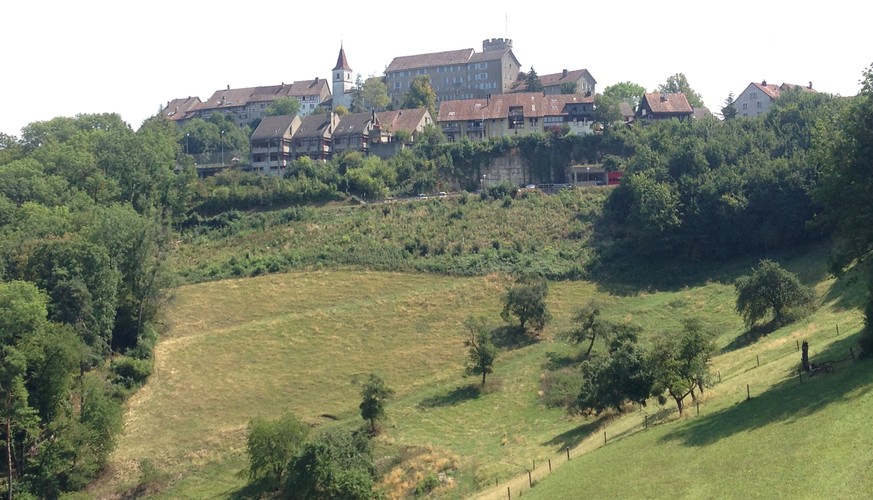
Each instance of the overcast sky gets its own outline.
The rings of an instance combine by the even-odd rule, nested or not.
[[[483,38],[509,37],[524,71],[533,66],[539,75],[585,68],[597,79],[597,92],[616,82],[631,81],[652,90],[681,71],[711,110],[719,111],[729,93],[739,94],[751,82],[812,84],[821,92],[855,96],[863,70],[873,62],[871,18],[873,5],[863,0],[832,0],[815,4],[767,1],[704,2],[694,1],[654,2],[628,1],[576,2],[393,1],[376,2],[336,0],[328,2],[155,0],[144,2],[90,0],[4,0],[0,15],[0,47],[4,47],[0,77],[0,132],[19,136],[21,128],[31,122],[84,113],[116,112],[135,129],[170,99],[195,95],[205,100],[218,88],[267,85],[329,77],[342,42],[354,73],[380,76],[393,57],[467,48],[481,51]]]

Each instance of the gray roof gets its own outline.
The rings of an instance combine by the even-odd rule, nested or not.
[[[348,114],[340,118],[339,122],[332,134],[333,137],[340,137],[348,135],[356,135],[361,134],[366,131],[371,122],[373,116],[371,112],[363,112],[359,113]]]
[[[386,73],[397,71],[462,64],[466,64],[474,53],[474,48],[456,50],[407,56],[395,57],[386,69]]]
[[[281,115],[279,116],[268,116],[263,119],[251,136],[251,140],[267,139],[281,137],[291,128],[294,121],[300,119],[295,115]]]
[[[321,137],[330,134],[331,117],[329,113],[310,114],[304,118],[293,137],[296,139],[301,138]]]

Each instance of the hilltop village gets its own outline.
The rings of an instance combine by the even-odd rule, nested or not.
[[[387,159],[404,147],[415,143],[424,128],[436,125],[449,143],[462,140],[477,141],[559,131],[582,136],[600,131],[597,114],[597,82],[588,68],[538,75],[532,66],[526,73],[514,53],[511,38],[483,39],[481,52],[471,48],[395,57],[381,75],[362,81],[359,73],[356,78],[345,49],[341,46],[329,80],[321,78],[247,88],[223,88],[204,100],[193,96],[168,100],[160,114],[182,127],[197,118],[204,120],[217,113],[241,128],[249,127],[250,141],[246,148],[224,151],[191,150],[191,154],[199,154],[198,169],[204,176],[227,168],[281,175],[289,162],[304,156],[323,161],[350,150]],[[613,118],[625,122],[672,119],[702,119],[713,116],[711,111],[682,92],[646,92],[636,98],[617,103]],[[752,117],[766,114],[785,89],[812,90],[812,81],[806,86],[787,84],[777,85],[752,81],[732,102],[737,116]],[[607,174],[594,165],[597,178],[593,178],[590,165],[576,170],[586,174],[579,182],[608,183]],[[281,115],[270,111],[277,101],[295,99],[295,112]]]

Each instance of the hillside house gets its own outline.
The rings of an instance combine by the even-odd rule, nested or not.
[[[292,137],[293,154],[296,159],[305,156],[319,160],[327,160],[331,158],[332,135],[339,122],[338,116],[332,112],[312,114],[303,118],[297,130]]]
[[[561,94],[564,84],[571,84],[575,85],[575,93],[595,95],[596,81],[587,69],[583,69],[571,71],[565,69],[559,73],[543,75],[538,75],[538,78],[543,87],[544,94]],[[510,92],[525,92],[525,88],[526,84],[525,79],[527,75],[521,71],[511,88]]]
[[[639,106],[636,115],[637,119],[648,120],[661,120],[675,118],[682,120],[692,118],[694,111],[683,93],[674,93],[670,94],[654,92],[644,94]]]
[[[441,102],[437,121],[448,141],[452,142],[463,139],[478,141],[499,137],[525,135],[568,127],[572,133],[581,134],[591,133],[591,127],[594,108],[594,97],[581,94],[570,94],[548,95],[538,93],[510,93],[493,95],[486,99],[456,100]]]
[[[281,175],[288,162],[293,159],[292,138],[300,126],[302,121],[298,115],[284,115],[280,116],[269,116],[264,118],[251,136],[251,164],[254,171],[276,175]]]
[[[734,101],[734,106],[737,110],[737,116],[748,117],[753,117],[765,114],[769,111],[774,101],[778,99],[782,92],[791,89],[800,89],[806,91],[815,92],[812,86],[812,82],[809,82],[808,86],[803,86],[785,83],[780,86],[773,84],[768,84],[765,80],[760,83],[752,82],[744,90]]]

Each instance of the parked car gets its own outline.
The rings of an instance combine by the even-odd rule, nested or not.
[[[428,198],[428,196],[426,194],[422,193],[418,195],[418,198],[422,200],[427,200]]]
[[[438,193],[439,198],[443,198],[447,197],[447,193],[442,191]]]

